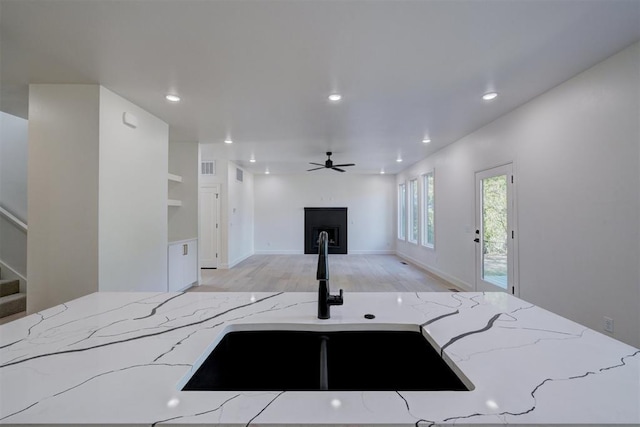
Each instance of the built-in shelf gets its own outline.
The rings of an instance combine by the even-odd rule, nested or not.
[[[168,176],[168,180],[171,181],[178,182],[182,182],[182,176],[177,175],[169,173]]]
[[[168,174],[168,180],[172,182],[182,183],[182,176],[169,173]],[[182,201],[180,200],[172,199],[168,199],[168,206],[182,206]]]

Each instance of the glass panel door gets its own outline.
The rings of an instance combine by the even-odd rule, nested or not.
[[[516,294],[516,288],[514,280],[514,258],[513,253],[515,234],[513,218],[512,176],[512,164],[503,166],[476,173],[476,233],[475,237],[477,258],[476,277],[476,291],[504,291]]]

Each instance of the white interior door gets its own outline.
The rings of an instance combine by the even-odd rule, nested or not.
[[[476,251],[476,291],[498,291],[507,292],[517,295],[518,291],[515,276],[515,239],[516,233],[515,224],[513,188],[514,184],[512,163],[476,173],[475,183],[476,199],[476,229],[475,233]]]
[[[219,185],[211,186],[204,186],[200,188],[199,200],[200,212],[200,227],[199,246],[200,264],[201,268],[218,268],[219,216]]]

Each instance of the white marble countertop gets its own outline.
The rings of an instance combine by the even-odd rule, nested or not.
[[[346,293],[344,306],[333,307],[331,320],[316,319],[317,297],[316,293],[195,293],[97,293],[0,326],[0,424],[78,424],[136,426],[175,425],[385,424],[402,425],[426,425],[516,424],[539,425],[627,424],[640,425],[640,351],[632,347],[503,293]],[[390,392],[184,392],[178,389],[215,341],[230,329],[262,327],[285,329],[293,328],[338,329],[420,328],[421,324],[438,350],[451,360],[476,387],[471,391],[406,392],[401,390]],[[365,312],[377,315],[373,321],[362,318]]]

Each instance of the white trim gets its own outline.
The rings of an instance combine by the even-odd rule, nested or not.
[[[397,256],[410,262],[445,281],[450,283],[455,286],[465,291],[473,291],[474,287],[472,285],[465,282],[459,279],[432,267],[427,265],[420,261],[414,258],[396,251]]]
[[[254,252],[257,255],[293,255],[304,254],[304,250],[258,250]]]
[[[396,185],[397,197],[397,203],[396,208],[397,214],[396,235],[397,239],[403,241],[407,241],[408,218],[407,195],[407,181],[405,181],[400,183]],[[401,228],[403,220],[405,225],[404,230],[404,235],[401,235],[402,226]],[[405,209],[402,213],[401,204],[401,200],[403,199]],[[404,197],[401,198],[401,189],[405,190],[404,191]]]
[[[474,208],[475,224],[476,230],[481,230],[480,235],[475,236],[482,238],[483,234],[482,227],[482,200],[483,196],[480,183],[487,178],[505,175],[507,180],[507,203],[511,204],[507,210],[507,246],[508,276],[506,289],[482,279],[482,261],[483,257],[481,253],[482,244],[475,244],[475,291],[492,291],[505,292],[519,297],[520,292],[517,277],[519,271],[516,265],[518,261],[518,253],[516,249],[518,233],[516,220],[514,220],[516,215],[515,204],[514,162],[509,162],[490,168],[476,171],[474,180],[475,204]],[[508,235],[515,232],[516,238]]]
[[[26,293],[27,280],[25,276],[21,274],[0,259],[0,268],[4,273],[4,279],[16,279],[20,281],[19,287],[21,293]]]
[[[188,242],[197,241],[198,239],[197,237],[193,237],[191,238],[179,240],[171,241],[168,242],[168,245],[179,244],[187,243]]]
[[[171,181],[178,182],[182,182],[183,180],[182,176],[177,175],[169,173],[168,174],[168,180]]]
[[[199,271],[203,268],[223,268],[221,261],[223,252],[220,244],[222,232],[222,221],[221,214],[222,194],[221,185],[218,183],[204,183],[198,185],[198,217],[197,221],[198,225],[198,236],[201,237],[201,212],[202,206],[199,204],[203,189],[213,189],[216,195],[215,213],[217,224],[217,230],[215,233],[215,245],[218,256],[215,267],[202,267],[202,264],[200,255],[202,252],[199,247],[199,254],[198,263]],[[205,239],[199,239],[199,244]],[[201,276],[198,281],[202,281]]]
[[[396,250],[349,250],[349,253],[345,255],[396,255]],[[298,250],[259,250],[254,253],[256,255],[304,255],[304,251]],[[343,255],[345,254],[331,254],[331,256],[336,255]],[[318,254],[308,254],[312,256],[316,256]]]
[[[253,253],[250,253],[240,257],[233,261],[228,263],[228,269],[232,268],[241,262],[253,255]]]
[[[396,252],[393,250],[353,250],[348,252],[350,253],[348,254],[359,255],[394,255]]]
[[[420,204],[420,189],[419,176],[414,176],[407,181],[408,184],[407,189],[407,215],[406,242],[417,245],[419,244],[421,231],[420,218],[421,207]],[[412,183],[415,183],[415,187],[416,197],[415,201],[417,206],[417,212],[414,218],[413,212],[413,203],[412,205],[413,198]],[[417,226],[415,240],[412,240],[411,236],[413,228],[413,221]]]
[[[0,207],[0,214],[16,226],[26,233],[28,229],[27,225],[4,208]]]
[[[432,169],[420,175],[420,183],[421,187],[420,196],[420,210],[421,214],[420,219],[420,238],[421,246],[428,249],[435,250],[436,231],[435,227],[436,221],[435,204],[435,169]],[[428,192],[428,186],[425,186],[426,179],[430,174],[433,181],[433,195],[432,193],[434,211],[433,226],[433,243],[427,243],[425,238],[428,232],[427,221],[426,197]]]

